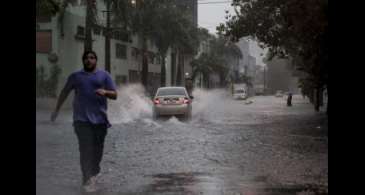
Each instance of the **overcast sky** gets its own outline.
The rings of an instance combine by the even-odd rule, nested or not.
[[[215,34],[216,34],[216,26],[217,26],[221,23],[225,23],[226,19],[225,18],[226,14],[225,11],[227,10],[230,14],[234,15],[234,10],[232,6],[230,5],[232,1],[224,0],[198,0],[198,25],[205,28],[209,30],[210,33]],[[261,65],[263,65],[262,58],[265,57],[265,52],[260,48],[258,47],[256,43],[252,43],[254,44],[250,44],[250,54],[255,57],[256,57],[256,64]],[[261,57],[260,55],[261,53],[264,53]]]

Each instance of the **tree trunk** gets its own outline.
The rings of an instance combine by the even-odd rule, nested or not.
[[[316,94],[315,92],[316,97],[315,106],[315,111],[318,112],[319,112],[321,103],[321,93],[320,95],[321,91],[319,87],[316,88]]]
[[[328,91],[327,91],[327,105],[326,105],[326,115],[328,116],[328,107],[329,107],[329,100],[328,100]],[[327,89],[328,90],[328,89]]]
[[[147,88],[148,80],[148,60],[145,50],[142,58],[142,72],[141,79],[142,85],[146,88]]]
[[[316,90],[312,89],[311,89],[309,93],[309,99],[311,104],[314,104],[315,99],[314,96],[314,91]]]
[[[209,90],[210,87],[210,77],[208,73],[206,76],[206,85]]]
[[[176,73],[176,53],[172,52],[171,55],[171,85],[174,86],[175,86],[176,82],[175,71]]]
[[[148,58],[146,38],[144,37],[142,37],[142,70],[141,81],[143,86],[147,89],[148,81]]]
[[[204,74],[200,73],[200,87],[203,88],[204,87],[203,80],[203,75]]]
[[[165,87],[166,85],[166,63],[165,59],[166,57],[166,53],[165,53],[161,55],[161,59],[162,57],[161,62],[162,62],[161,65],[161,81],[160,85],[161,87]]]
[[[91,51],[92,49],[92,28],[93,24],[92,7],[92,2],[91,0],[87,0],[86,9],[85,29],[85,34],[84,47],[84,51]]]
[[[182,59],[182,55],[184,55],[179,53],[178,58],[177,73],[177,77],[176,81],[177,80],[176,82],[177,86],[182,86],[182,70],[181,70],[183,66]]]
[[[105,43],[105,70],[111,73],[111,69],[110,54],[110,38],[111,34],[110,23],[110,11],[111,1],[109,0],[106,3],[106,9],[107,19],[106,26]]]
[[[225,79],[226,75],[223,73],[221,73],[219,74],[220,78],[220,87],[224,87],[226,84],[226,80]]]
[[[327,90],[327,103],[326,107],[327,105],[326,110],[326,114],[328,117],[328,112],[329,102],[329,98],[328,97],[329,97],[328,93],[329,95],[328,90],[329,92],[328,87],[328,85],[326,89],[327,89],[326,92]]]

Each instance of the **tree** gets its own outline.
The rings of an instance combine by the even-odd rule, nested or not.
[[[271,54],[270,59],[275,56],[286,58],[290,57],[298,63],[295,63],[296,68],[308,74],[307,80],[311,80],[312,87],[316,89],[317,93],[320,93],[322,88],[327,87],[328,91],[328,0],[309,0],[305,1],[297,0],[293,0],[289,1],[285,0],[233,0],[232,4],[236,9],[236,16],[228,16],[229,20],[226,24],[221,24],[217,29],[223,34],[233,40],[237,40],[241,37],[249,36],[259,41],[261,47],[267,47]]]
[[[148,40],[152,40],[152,36],[156,28],[154,23],[160,15],[160,13],[163,4],[169,2],[166,0],[151,0],[147,1],[141,0],[131,0],[133,1],[118,0],[112,7],[113,12],[115,13],[113,21],[117,24],[121,25],[126,31],[132,34],[136,34],[138,36],[139,42],[141,48],[142,62],[142,71],[141,81],[142,85],[146,88],[147,87],[148,75]],[[164,59],[161,60],[164,61]]]
[[[156,0],[151,0],[147,1],[141,0],[136,0],[131,3],[133,9],[131,9],[129,13],[129,17],[130,21],[129,26],[132,33],[137,34],[140,42],[141,47],[142,61],[142,71],[141,81],[143,86],[147,88],[148,74],[148,40],[151,40],[151,35],[154,30],[154,21],[157,14],[158,16],[159,6],[163,2]]]
[[[42,16],[54,16],[55,14],[59,12],[60,8],[60,3],[54,0],[37,0],[36,3],[36,15],[37,17]]]
[[[234,68],[237,64],[238,59],[242,58],[242,54],[239,48],[234,44],[225,38],[221,36],[217,38],[210,39],[209,46],[210,44],[208,53],[210,57],[214,63],[211,64],[212,67],[214,72],[218,74],[220,78],[220,83],[221,87],[225,86],[227,83],[228,78],[229,80],[229,74]]]
[[[176,18],[180,19],[176,23],[178,27],[178,31],[176,43],[178,52],[180,57],[180,59],[184,59],[184,56],[194,56],[197,52],[200,43],[198,33],[199,35],[199,29],[195,26],[194,25],[190,19],[186,17],[188,15],[183,12],[176,12],[179,13],[178,17]],[[181,85],[182,84],[184,65],[182,60],[178,60],[177,82],[176,80],[177,85]]]
[[[60,5],[58,20],[60,27],[60,31],[61,37],[64,37],[64,16],[67,8],[72,2],[72,0],[65,0],[61,2]]]
[[[94,26],[97,22],[97,15],[96,4],[96,0],[86,0],[86,9],[85,28],[85,34],[84,47],[84,51],[88,51],[92,50],[92,41],[93,43],[92,36],[92,30]]]
[[[219,75],[220,79],[220,85],[222,86],[226,85],[227,78],[234,65],[235,59],[238,59],[242,57],[242,54],[239,48],[234,44],[223,37],[208,36],[207,40],[209,44],[209,49],[201,54],[197,59],[193,60],[192,64],[193,68],[193,76],[194,78],[199,75],[203,75],[205,84],[205,86],[209,86],[209,76],[211,73],[215,73]],[[204,34],[204,31],[201,32]]]
[[[211,45],[210,51],[212,56],[214,56],[213,59],[218,62],[214,69],[219,75],[220,76],[221,86],[223,86],[227,84],[226,82],[228,75],[229,72],[233,69],[236,64],[237,66],[237,60],[242,58],[242,54],[241,51],[238,46],[233,43],[222,36],[220,36],[216,39],[212,39],[210,46]],[[234,76],[233,80],[239,78],[235,77]]]
[[[213,72],[212,64],[214,63],[214,62],[207,53],[202,53],[199,58],[195,59],[191,62],[192,68],[192,77],[193,81],[197,76],[200,76],[200,79],[203,78],[205,79],[199,82],[204,85],[202,86],[209,86],[209,74]]]
[[[180,50],[180,55],[183,55],[183,52],[189,53],[190,52],[192,53],[197,46],[197,37],[191,22],[186,16],[183,10],[176,6],[176,2],[172,1],[168,1],[159,5],[160,9],[156,14],[154,18],[154,23],[155,25],[151,34],[152,41],[157,47],[159,52],[159,56],[162,60],[161,69],[161,86],[165,86],[166,80],[166,64],[165,60],[169,47],[173,50]],[[177,79],[179,84],[179,78],[181,81],[181,65],[182,64],[178,63],[178,75]],[[168,26],[168,28],[165,27]],[[177,61],[180,62],[180,60]]]
[[[84,46],[84,50],[92,50],[92,30],[95,26],[97,23],[97,15],[96,4],[96,0],[86,0],[85,9],[86,13],[85,24],[85,33]],[[58,20],[60,24],[61,37],[65,36],[64,35],[64,15],[69,5],[75,2],[75,0],[63,0],[60,4],[59,15]]]
[[[178,6],[177,5],[177,0],[154,0],[144,1],[142,0],[128,1],[118,0],[124,2],[118,6],[114,6],[115,12],[116,14],[114,18],[117,23],[122,22],[126,29],[132,33],[137,35],[139,39],[142,52],[142,75],[141,79],[142,83],[145,87],[147,86],[148,68],[148,43],[154,44],[158,50],[158,54],[162,61],[161,70],[161,85],[164,86],[166,79],[165,59],[169,48],[177,52],[180,50],[188,53],[196,47],[197,43],[197,38],[193,39],[195,36],[194,29],[184,13],[184,9]]]

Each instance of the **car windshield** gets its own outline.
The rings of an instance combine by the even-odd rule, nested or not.
[[[160,89],[157,94],[157,96],[161,96],[176,95],[186,95],[185,90],[182,88],[167,88],[165,89]]]
[[[244,93],[246,92],[242,89],[238,90],[235,90],[235,93]]]

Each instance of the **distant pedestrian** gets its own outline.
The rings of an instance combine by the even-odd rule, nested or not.
[[[104,141],[107,133],[107,129],[111,126],[107,117],[107,98],[116,100],[117,96],[116,86],[109,74],[102,70],[96,69],[97,58],[96,53],[92,51],[85,51],[82,57],[83,65],[83,69],[72,73],[68,78],[66,83],[59,96],[55,110],[51,116],[51,121],[55,121],[56,118],[63,103],[71,91],[74,90],[75,94],[73,104],[73,122],[74,130],[78,138],[82,176],[82,181],[83,187],[86,192],[93,192],[97,190],[95,185],[97,176],[100,172],[100,164],[103,154]]]
[[[287,106],[292,106],[292,93],[290,92],[288,93],[287,102]]]
[[[186,77],[185,87],[190,97],[191,95],[192,97],[193,85],[193,81],[189,76],[187,79]]]

